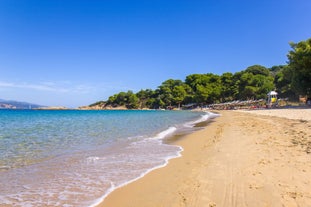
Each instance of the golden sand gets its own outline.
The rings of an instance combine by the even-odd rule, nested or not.
[[[270,111],[268,116],[264,115],[267,111],[259,111],[255,114],[232,111],[220,111],[222,115],[204,129],[193,133],[175,142],[184,148],[182,157],[171,160],[167,166],[151,172],[141,179],[116,190],[109,195],[100,206],[111,207],[161,207],[185,207],[220,206],[225,207],[238,206],[271,206],[275,207],[282,206],[311,206],[311,121],[307,118],[296,117],[301,112],[296,109],[283,110]],[[303,117],[311,117],[311,108],[302,112]],[[286,113],[286,118],[276,117],[279,116],[284,117]]]

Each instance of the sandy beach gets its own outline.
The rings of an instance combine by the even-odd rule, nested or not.
[[[174,143],[183,147],[182,157],[170,160],[169,164],[165,167],[155,170],[138,180],[114,191],[108,196],[100,206],[109,207],[127,206],[138,207],[164,207],[169,206],[173,207],[194,206],[200,207],[205,206],[210,207],[221,206],[225,207],[238,206],[271,206],[275,207],[282,206],[311,206],[311,109],[280,109],[276,110],[240,111],[220,111],[221,116],[215,119],[204,129],[185,136]]]

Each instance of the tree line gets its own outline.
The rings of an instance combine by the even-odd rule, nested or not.
[[[265,99],[268,92],[272,90],[276,90],[280,97],[292,100],[297,100],[299,95],[311,96],[311,38],[297,43],[290,43],[291,49],[288,54],[288,64],[284,65],[275,66],[268,68],[261,65],[253,65],[239,72],[233,73],[227,72],[220,75],[211,73],[203,74],[192,74],[187,76],[184,81],[173,79],[169,79],[164,82],[154,90],[150,89],[143,89],[136,93],[132,91],[120,92],[109,97],[107,101],[102,101],[89,105],[91,106],[100,105],[116,107],[119,106],[124,106],[129,109],[148,108],[152,109],[180,107],[184,105],[194,104],[201,105],[227,102],[235,100]]]

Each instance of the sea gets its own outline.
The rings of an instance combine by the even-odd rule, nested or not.
[[[114,190],[140,178],[152,170],[168,165],[168,160],[181,156],[182,147],[167,143],[170,137],[189,132],[195,129],[194,124],[208,120],[212,117],[213,113],[188,111],[134,110],[117,111],[111,110],[90,111],[76,110],[0,110],[0,206],[21,206],[25,207],[40,206],[87,207],[96,206],[110,193]]]

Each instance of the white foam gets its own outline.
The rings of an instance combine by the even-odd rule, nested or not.
[[[175,152],[171,154],[164,157],[158,157],[163,161],[153,167],[146,169],[142,172],[136,177],[125,182],[121,183],[117,185],[114,182],[110,181],[110,187],[108,188],[103,196],[96,200],[94,202],[90,207],[94,207],[98,205],[104,201],[107,196],[115,190],[119,188],[123,187],[143,177],[147,174],[154,170],[164,167],[169,164],[169,160],[174,158],[181,157],[181,153],[184,149],[180,146],[172,145],[168,145],[161,142],[163,141],[159,141],[170,135],[174,133],[177,129],[176,127],[169,127],[169,128],[157,134],[155,137],[143,139],[139,141],[131,143],[128,148],[132,148],[136,151],[139,149],[144,149],[146,145],[153,143],[157,145],[162,145],[172,148],[170,147],[175,148]],[[139,158],[143,159],[143,156]],[[149,160],[149,158],[146,159]]]
[[[0,198],[2,200],[13,205],[15,201],[19,199],[19,203],[22,202],[24,206],[46,205],[61,206],[95,206],[99,204],[112,192],[116,189],[122,187],[143,177],[150,172],[156,169],[166,166],[170,159],[180,157],[183,150],[181,146],[167,145],[161,141],[171,135],[181,128],[184,128],[183,124],[176,125],[172,125],[154,136],[149,134],[144,136],[133,136],[122,142],[118,142],[116,146],[112,143],[110,147],[89,152],[78,153],[74,156],[67,157],[66,155],[58,157],[58,160],[53,160],[47,165],[43,163],[42,166],[51,166],[52,172],[48,174],[50,178],[47,182],[44,177],[37,180],[41,182],[33,182],[29,185],[24,185],[25,192],[21,194],[14,194],[8,195],[7,200]],[[203,115],[197,120],[193,124],[207,120],[209,118],[208,113]],[[28,197],[33,197],[36,199],[26,201]],[[93,196],[87,197],[89,192]],[[119,169],[114,169],[115,165]],[[66,187],[62,184],[66,182]],[[33,172],[32,168],[28,171]],[[72,170],[68,172],[67,168]],[[42,175],[41,171],[37,173]]]
[[[161,132],[154,137],[154,139],[162,139],[168,136],[169,135],[170,135],[176,131],[178,129],[175,127],[169,127],[169,128]]]
[[[204,113],[206,114],[200,115],[202,116],[198,119],[194,121],[186,123],[185,126],[188,127],[192,127],[197,124],[208,120],[208,119],[217,117],[218,116],[220,115],[215,113],[209,112]]]
[[[177,147],[176,153],[173,155],[168,156],[164,158],[163,159],[163,163],[156,166],[148,169],[135,178],[127,181],[116,186],[112,181],[110,187],[103,196],[95,201],[94,204],[90,205],[90,207],[94,207],[98,205],[103,202],[106,197],[112,192],[117,189],[129,184],[143,177],[150,172],[156,169],[164,167],[168,164],[169,160],[175,158],[180,157],[183,150],[183,148],[179,146],[169,145],[172,146]],[[154,140],[161,140],[170,135],[174,133],[177,129],[176,127],[169,127],[169,128],[159,133],[154,137],[146,139],[141,140],[138,142],[134,142],[130,144],[130,146],[135,147],[143,147],[137,145],[145,144],[149,141]],[[188,123],[189,127],[193,127],[195,124],[206,121],[207,120],[214,117],[216,117],[219,115],[209,112],[204,113],[199,119]],[[161,142],[158,142],[162,145],[166,145]]]
[[[162,164],[149,169],[142,173],[137,177],[133,179],[123,183],[117,186],[112,182],[110,182],[110,187],[102,197],[98,199],[91,205],[88,207],[95,207],[97,206],[104,201],[107,196],[115,190],[119,188],[123,187],[133,182],[138,180],[146,175],[152,171],[166,166],[169,162],[169,160],[174,158],[181,157],[181,153],[184,149],[182,147],[178,146],[175,146],[179,148],[179,152],[178,150],[175,156],[172,156],[174,155],[169,156],[164,159],[164,163]]]

